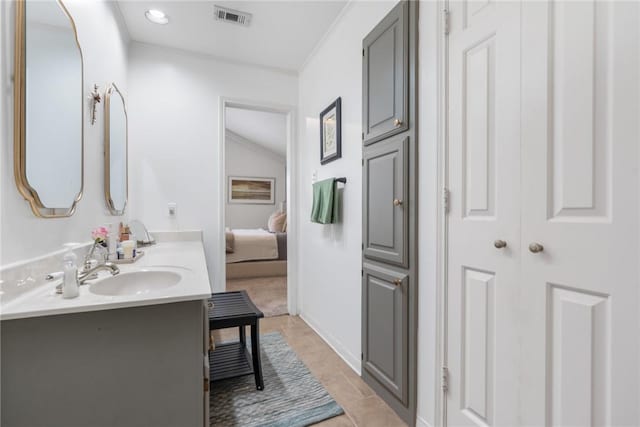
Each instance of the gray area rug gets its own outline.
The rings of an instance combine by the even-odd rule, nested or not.
[[[212,383],[210,398],[210,425],[230,427],[236,426],[249,427],[304,427],[345,413],[288,345],[280,334],[278,332],[261,335],[261,355],[265,390],[257,391],[253,375],[224,380]]]

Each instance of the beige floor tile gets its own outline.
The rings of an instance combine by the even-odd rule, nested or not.
[[[366,398],[345,402],[341,404],[345,410],[353,420],[357,427],[403,427],[407,425],[377,396],[372,396]]]
[[[316,424],[314,424],[314,427],[354,427],[355,425],[347,415],[347,414],[332,418]]]
[[[343,374],[348,382],[358,390],[362,395],[364,397],[374,396],[375,392],[349,367]]]

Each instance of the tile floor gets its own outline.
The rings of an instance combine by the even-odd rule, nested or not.
[[[299,316],[281,316],[262,319],[260,323],[261,333],[280,332],[298,356],[344,410],[346,414],[318,423],[316,427],[344,427],[348,426],[367,427],[402,427],[407,426],[362,380],[308,325]],[[237,329],[214,331],[215,341],[237,339]]]

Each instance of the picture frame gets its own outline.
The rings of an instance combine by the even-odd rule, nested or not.
[[[248,177],[228,176],[228,187],[227,194],[229,204],[267,204],[275,205],[275,178],[255,177]]]
[[[341,158],[341,98],[339,97],[320,113],[320,162],[322,165]]]

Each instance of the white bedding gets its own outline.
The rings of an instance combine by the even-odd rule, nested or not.
[[[226,263],[235,263],[245,261],[268,260],[274,260],[279,258],[277,240],[276,235],[265,230],[261,229],[233,229],[234,239],[234,252],[226,254]]]

